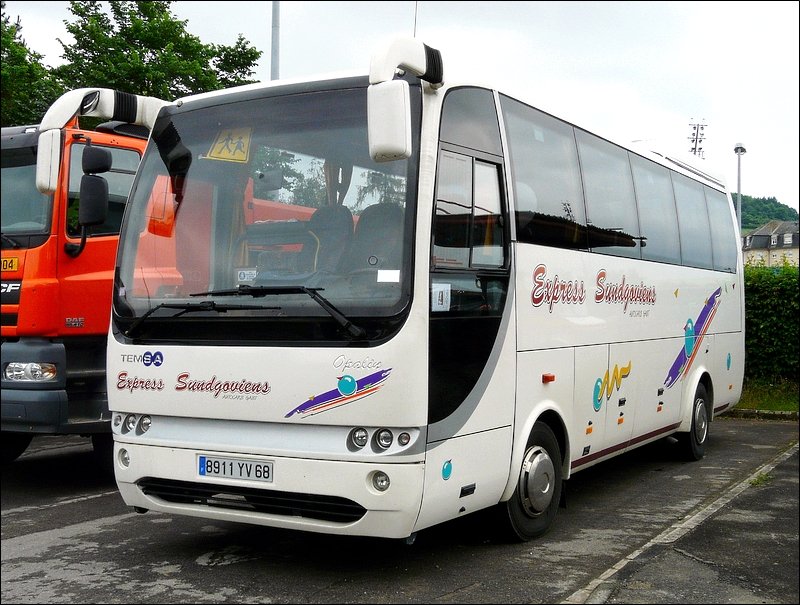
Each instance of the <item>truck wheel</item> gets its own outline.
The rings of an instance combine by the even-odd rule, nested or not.
[[[30,433],[20,433],[3,431],[0,436],[0,444],[2,444],[2,464],[5,465],[10,463],[17,459],[26,450],[34,435]]]
[[[703,384],[699,384],[696,390],[692,405],[692,417],[691,428],[688,433],[680,433],[679,437],[682,447],[682,452],[685,458],[689,460],[699,460],[703,458],[705,453],[705,446],[708,440],[709,429],[708,402],[707,390]]]
[[[527,541],[538,537],[547,532],[555,518],[559,505],[562,487],[562,458],[558,442],[550,427],[543,423],[536,423],[529,438],[527,447],[519,473],[516,489],[510,499],[497,505],[499,517],[501,536],[512,541]]]
[[[93,457],[97,466],[104,475],[114,476],[114,461],[113,457],[114,447],[113,435],[110,433],[97,433],[92,435]]]

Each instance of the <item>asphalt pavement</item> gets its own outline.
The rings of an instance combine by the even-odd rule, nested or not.
[[[640,604],[709,603],[780,603],[795,604],[799,602],[800,547],[798,543],[800,507],[797,441],[713,502],[676,523],[636,551],[621,560],[583,589],[575,592],[563,603],[636,603]],[[782,419],[796,424],[798,415],[771,415],[762,412],[756,415],[735,414],[739,417]]]
[[[2,470],[2,603],[384,603],[798,603],[798,417],[728,414],[714,421],[705,459],[691,463],[679,458],[679,444],[668,437],[578,473],[570,480],[565,504],[548,535],[521,545],[496,541],[478,513],[421,532],[413,546],[398,542],[282,530],[155,513],[137,515],[123,504],[112,480],[94,469],[90,442],[78,437],[43,437],[13,465]]]

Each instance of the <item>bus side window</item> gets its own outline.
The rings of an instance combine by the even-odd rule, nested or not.
[[[702,185],[680,174],[673,173],[672,177],[675,194],[680,234],[682,262],[683,266],[689,266],[709,269],[713,268],[712,249],[709,219]]]
[[[509,151],[509,156],[514,182],[514,190],[518,195],[514,205],[517,229],[517,239],[521,242],[578,250],[588,250],[586,215],[574,130],[570,125],[508,97],[500,96]]]
[[[630,153],[631,165],[638,204],[642,243],[642,259],[664,262],[679,265],[681,261],[680,250],[680,241],[674,196],[669,172],[666,168],[639,156]]]
[[[443,150],[441,154],[438,189],[433,234],[433,252],[432,263],[434,267],[447,269],[491,267],[500,268],[505,265],[504,233],[498,169],[496,165],[480,161],[467,156]]]
[[[592,252],[637,258],[641,256],[639,225],[632,178],[628,156],[626,151],[604,140],[577,129],[576,134],[585,194],[587,218],[587,231],[589,238],[589,246]]]

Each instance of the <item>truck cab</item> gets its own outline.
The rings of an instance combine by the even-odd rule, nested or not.
[[[111,442],[105,375],[107,333],[109,324],[112,281],[120,226],[130,188],[150,131],[146,128],[117,121],[101,123],[92,129],[82,128],[76,115],[51,138],[57,147],[51,192],[42,193],[36,179],[40,126],[2,127],[2,386],[2,463],[9,463],[22,454],[35,434],[77,434],[91,437],[97,454],[109,454]],[[84,153],[91,147],[108,150],[111,166],[102,174],[108,184],[109,204],[103,222],[87,227],[79,225],[81,181],[85,171]]]

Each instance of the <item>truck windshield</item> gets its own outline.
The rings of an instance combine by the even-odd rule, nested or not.
[[[3,247],[14,247],[11,242],[22,242],[13,235],[40,235],[49,233],[51,216],[51,196],[40,193],[35,186],[36,160],[36,146],[9,148],[4,145],[2,149],[2,172],[0,180],[0,187],[2,191],[2,200],[0,204],[2,219]]]
[[[115,321],[122,335],[135,323],[134,337],[141,340],[264,341],[373,341],[388,337],[403,319],[410,302],[416,165],[414,161],[373,162],[368,153],[365,80],[308,93],[308,87],[267,89],[226,99],[213,97],[166,109],[157,122],[127,209],[115,286]],[[194,307],[192,313],[176,315],[174,307],[157,305],[223,299],[226,305],[239,298],[246,304],[220,312]],[[262,305],[250,303],[256,295]]]

